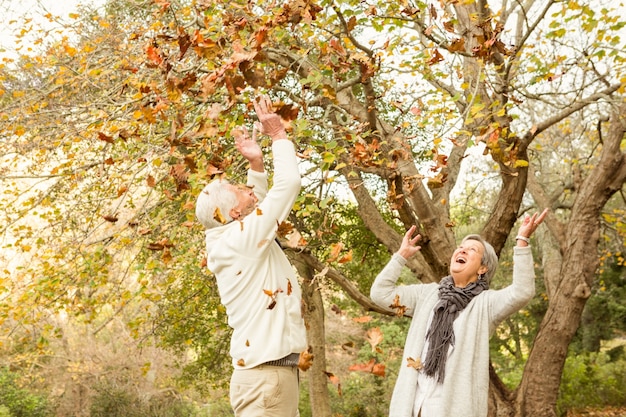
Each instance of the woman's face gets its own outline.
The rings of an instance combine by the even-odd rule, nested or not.
[[[464,280],[470,280],[477,279],[479,274],[486,272],[486,268],[482,264],[482,260],[485,248],[480,241],[470,239],[465,241],[457,247],[452,256],[450,264],[450,272],[453,277],[457,277],[464,278]]]

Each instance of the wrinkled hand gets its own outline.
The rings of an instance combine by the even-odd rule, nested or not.
[[[273,139],[279,139],[286,138],[286,132],[280,116],[273,112],[271,101],[268,96],[263,95],[252,101],[260,123],[255,124],[261,133],[268,135]]]
[[[256,131],[254,130],[251,138],[248,131],[245,127],[237,127],[231,133],[235,140],[235,145],[237,149],[244,158],[249,161],[252,170],[263,171],[263,157],[262,150],[256,139]]]
[[[400,248],[398,252],[403,258],[408,259],[412,256],[416,254],[421,248],[421,246],[417,246],[417,242],[421,239],[421,235],[418,234],[413,237],[413,234],[417,228],[414,224],[405,234],[402,241]]]
[[[541,214],[535,213],[532,216],[526,215],[523,220],[521,225],[518,231],[518,235],[524,237],[529,238],[543,221],[548,213],[548,209],[546,207]]]

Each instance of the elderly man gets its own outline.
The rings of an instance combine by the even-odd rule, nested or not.
[[[214,180],[205,187],[197,199],[196,216],[205,227],[208,268],[215,274],[222,303],[226,308],[229,324],[233,329],[230,351],[234,368],[230,385],[230,399],[236,417],[298,417],[298,366],[299,354],[307,348],[305,328],[301,312],[301,292],[295,272],[276,240],[278,225],[287,218],[300,190],[301,182],[293,143],[288,139],[280,117],[273,112],[270,100],[263,96],[253,102],[259,121],[257,128],[271,138],[274,169],[273,185],[268,192],[267,176],[264,170],[262,150],[256,141],[256,132],[250,137],[245,128],[233,132],[237,148],[250,165],[246,185],[234,185],[224,179]]]

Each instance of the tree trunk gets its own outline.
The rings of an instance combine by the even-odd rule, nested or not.
[[[310,403],[313,417],[331,417],[330,400],[327,385],[325,346],[325,324],[323,300],[315,276],[315,270],[307,264],[300,254],[292,251],[286,251],[289,257],[303,279],[302,290],[303,304],[302,309],[307,331],[307,336],[309,347],[309,351],[313,356],[312,366],[308,371]]]
[[[603,143],[599,162],[583,182],[577,195],[565,233],[563,260],[560,271],[560,279],[552,290],[548,310],[542,322],[529,357],[517,395],[517,416],[555,417],[560,382],[569,345],[579,326],[584,306],[591,293],[591,289],[599,263],[598,246],[600,235],[600,215],[602,209],[611,196],[622,188],[626,179],[626,155],[619,149],[626,130],[626,104],[622,104],[621,109],[617,109],[611,122],[609,133]]]

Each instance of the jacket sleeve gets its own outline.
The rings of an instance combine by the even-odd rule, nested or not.
[[[492,326],[491,332],[500,323],[508,317],[522,308],[531,300],[535,293],[535,275],[531,248],[529,246],[525,247],[520,247],[514,246],[514,260],[512,284],[500,290],[490,291],[490,322]]]
[[[265,174],[248,171],[248,185],[258,186],[259,190],[254,190],[260,202],[255,210],[244,218],[237,227],[233,227],[226,244],[230,245],[243,255],[253,258],[261,255],[274,241],[279,224],[286,220],[300,191],[301,181],[294,145],[290,140],[277,140],[272,145],[274,169],[273,184],[265,196],[264,190],[268,189]]]
[[[395,253],[387,264],[377,276],[370,290],[370,296],[373,302],[379,306],[398,314],[400,308],[406,308],[403,314],[407,316],[412,317],[417,305],[422,285],[395,285],[406,263],[406,259],[399,254]]]

